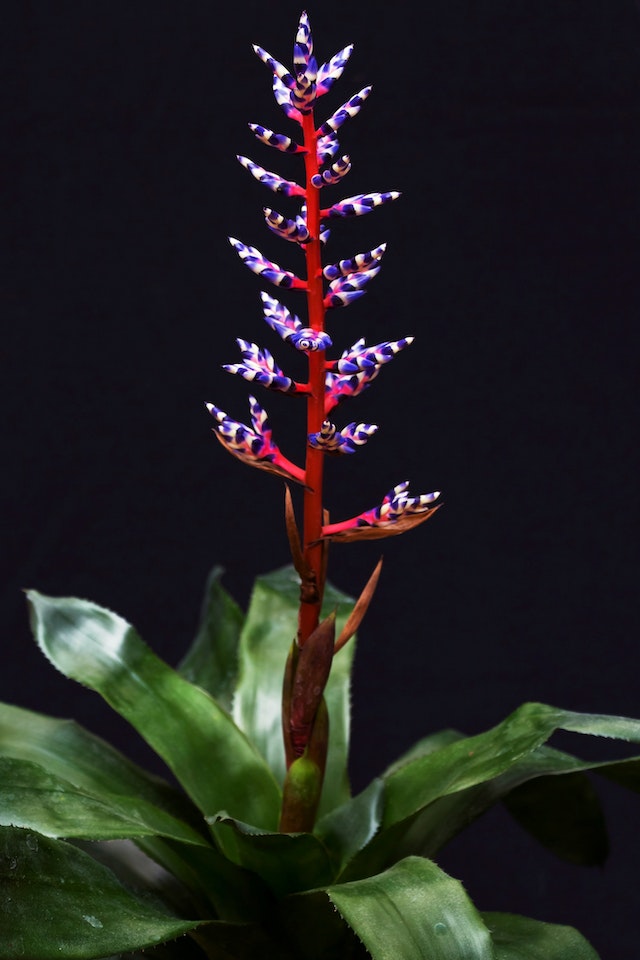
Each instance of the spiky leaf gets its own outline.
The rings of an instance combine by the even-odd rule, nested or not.
[[[279,810],[279,790],[271,773],[259,754],[216,701],[200,687],[192,685],[152,653],[129,624],[119,616],[90,602],[71,598],[53,599],[30,590],[29,596],[34,634],[42,650],[62,673],[98,691],[108,703],[130,722],[165,761],[203,813],[212,816],[222,809],[264,828],[275,828]]]

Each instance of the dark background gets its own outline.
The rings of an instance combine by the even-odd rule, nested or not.
[[[389,241],[385,265],[363,300],[329,317],[336,347],[415,334],[416,343],[384,371],[373,388],[335,417],[380,423],[380,432],[358,456],[328,467],[327,503],[335,521],[374,505],[391,486],[408,477],[416,493],[442,489],[445,508],[421,530],[384,543],[333,547],[331,579],[350,593],[361,588],[383,547],[386,569],[361,636],[354,681],[353,782],[359,788],[418,737],[447,725],[479,733],[527,699],[573,709],[638,716],[638,306],[640,111],[640,12],[631,0],[376,3],[308,7],[321,61],[352,40],[357,47],[343,79],[321,105],[329,112],[370,81],[375,93],[339,138],[355,165],[344,185],[327,196],[399,188],[404,198],[366,218],[333,225],[332,260]],[[237,358],[234,336],[258,340],[286,364],[290,357],[260,319],[259,281],[243,268],[224,238],[231,233],[294,269],[298,254],[263,228],[261,205],[284,206],[236,165],[236,151],[293,177],[297,162],[259,145],[245,127],[250,120],[296,135],[271,98],[269,70],[250,52],[255,41],[287,63],[301,5],[197,2],[76,2],[8,4],[5,14],[5,169],[3,370],[3,665],[1,697],[55,715],[72,716],[148,763],[148,752],[94,695],[65,680],[44,661],[30,639],[21,588],[88,597],[123,614],[161,655],[175,664],[191,641],[207,569],[222,562],[229,591],[245,605],[254,575],[288,562],[279,481],[240,466],[213,441],[203,400],[244,419],[247,389],[219,369]],[[601,792],[611,824],[612,854],[604,870],[586,870],[557,862],[497,809],[451,845],[440,862],[464,881],[480,908],[519,912],[580,927],[606,960],[637,958],[640,929],[637,885],[639,800],[609,786]],[[276,438],[294,460],[301,452],[302,404],[266,396]],[[561,742],[584,756],[610,755],[576,738]]]

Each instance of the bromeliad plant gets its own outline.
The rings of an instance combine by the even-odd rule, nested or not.
[[[210,576],[198,636],[176,671],[157,658],[124,619],[87,601],[28,593],[34,634],[45,655],[62,673],[96,690],[140,733],[173,772],[177,786],[151,775],[79,725],[7,705],[0,705],[0,958],[13,959],[132,957],[293,960],[525,960],[593,960],[596,952],[576,930],[507,914],[478,912],[458,881],[445,874],[432,859],[448,840],[499,800],[530,833],[560,857],[583,864],[601,863],[607,853],[603,818],[587,769],[636,790],[640,784],[640,760],[589,763],[545,745],[556,729],[640,742],[640,720],[573,713],[536,703],[524,705],[495,728],[470,738],[449,729],[427,736],[355,797],[348,785],[349,678],[355,634],[375,589],[379,565],[355,603],[326,580],[327,543],[401,534],[434,515],[436,492],[413,497],[402,481],[377,506],[343,522],[330,522],[323,505],[324,457],[352,453],[372,436],[376,426],[353,422],[340,428],[328,417],[342,400],[360,395],[411,337],[367,346],[362,338],[334,359],[324,313],[357,300],[380,268],[384,246],[326,265],[327,221],[361,215],[399,196],[394,192],[358,195],[323,206],[321,196],[350,171],[336,136],[344,121],[356,115],[371,91],[367,86],[317,125],[315,108],[342,73],[353,48],[347,47],[318,68],[307,17],[303,13],[296,34],[292,72],[257,46],[256,53],[272,71],[276,102],[300,129],[299,142],[254,123],[250,128],[261,142],[304,161],[304,184],[290,181],[241,156],[241,164],[270,190],[301,201],[293,219],[265,207],[266,225],[304,254],[304,277],[282,268],[239,240],[230,241],[246,265],[266,281],[306,296],[306,321],[265,292],[261,294],[268,327],[307,359],[308,377],[301,383],[284,374],[268,350],[239,339],[242,360],[225,368],[256,384],[304,400],[307,411],[305,466],[289,461],[274,443],[263,406],[252,396],[250,428],[210,404],[217,438],[236,458],[287,480],[285,518],[294,565],[258,578],[246,616],[225,591],[217,568]],[[289,480],[303,486],[302,535],[296,523]]]

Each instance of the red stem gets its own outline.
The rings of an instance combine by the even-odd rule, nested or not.
[[[304,493],[303,546],[304,559],[316,577],[316,590],[303,597],[300,608],[298,644],[302,647],[319,622],[322,593],[322,545],[319,541],[322,534],[323,506],[322,498],[324,455],[322,451],[307,445],[305,470],[307,488]],[[324,316],[325,312],[320,239],[320,190],[312,185],[311,178],[318,173],[317,150],[317,135],[312,111],[303,115],[303,128],[305,155],[307,224],[310,238],[305,247],[307,275],[307,297],[309,326],[320,332],[324,330]],[[325,418],[325,351],[308,353],[309,371],[309,394],[307,404],[307,434],[318,432]]]

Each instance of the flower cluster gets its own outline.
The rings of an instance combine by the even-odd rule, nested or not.
[[[277,194],[300,201],[300,211],[291,218],[268,206],[263,209],[268,230],[299,247],[306,260],[306,278],[273,262],[256,248],[232,237],[229,241],[245,265],[264,280],[284,289],[306,292],[309,319],[306,325],[282,303],[262,291],[263,312],[266,323],[281,339],[309,358],[309,382],[299,383],[282,371],[269,350],[239,338],[242,362],[227,364],[223,368],[267,389],[308,398],[307,462],[304,468],[285,458],[272,440],[263,408],[251,397],[252,427],[234,421],[212,404],[207,405],[216,420],[214,431],[225,447],[240,460],[310,486],[312,457],[356,452],[376,431],[377,425],[352,422],[340,429],[327,416],[342,399],[359,396],[377,376],[381,368],[413,341],[412,336],[367,346],[361,338],[334,360],[326,356],[333,343],[323,324],[328,309],[347,307],[365,294],[370,281],[379,273],[386,243],[336,263],[322,264],[321,250],[329,237],[326,220],[363,215],[401,195],[396,191],[352,195],[324,207],[320,202],[320,192],[342,182],[351,169],[350,156],[342,153],[337,135],[345,122],[357,116],[372,91],[370,85],[362,88],[316,126],[313,110],[341,76],[354,48],[350,44],[320,66],[316,61],[308,16],[302,13],[295,37],[291,70],[258,45],[253,50],[272,72],[274,99],[289,120],[297,124],[301,135],[296,139],[254,122],[248,126],[259,142],[282,153],[302,155],[305,167],[305,184],[282,177],[241,154],[238,162],[259,182]],[[437,493],[409,497],[407,481],[396,486],[378,506],[341,523],[321,525],[321,539],[358,539],[395,535],[431,517]]]

